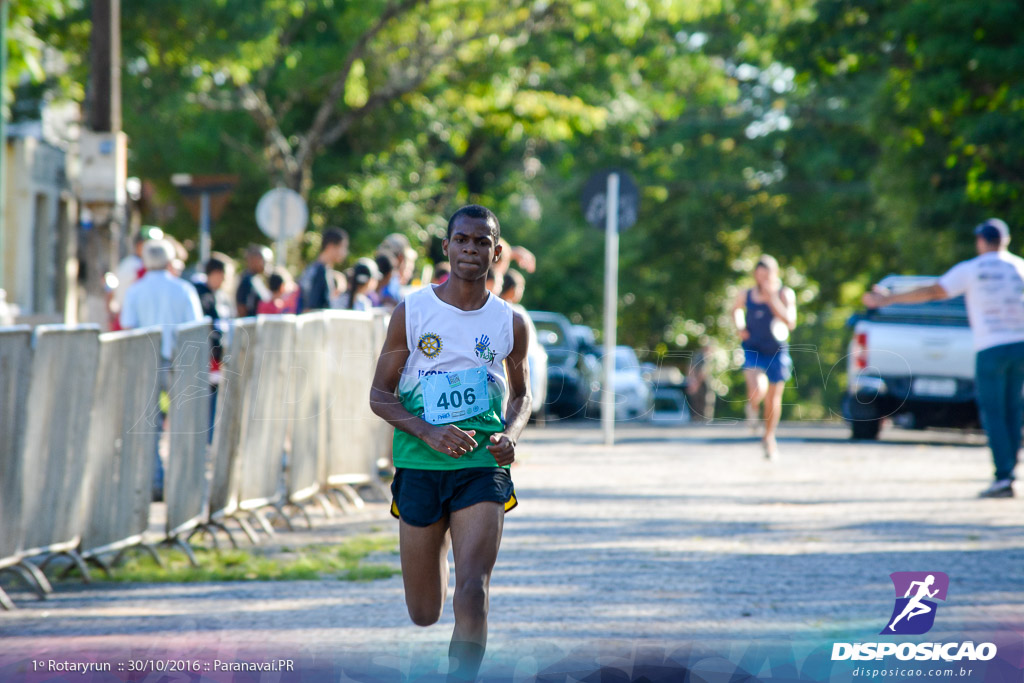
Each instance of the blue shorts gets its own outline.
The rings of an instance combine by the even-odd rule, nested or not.
[[[786,381],[791,377],[792,369],[792,361],[785,347],[774,353],[764,353],[744,348],[744,363],[743,368],[757,370],[765,373],[769,382],[773,384]]]
[[[503,505],[506,513],[517,506],[517,499],[508,469],[499,467],[483,467],[452,470],[427,470],[408,468],[398,468],[391,486],[393,498],[390,514],[411,525],[419,527],[429,526],[454,512],[481,502],[495,502]]]

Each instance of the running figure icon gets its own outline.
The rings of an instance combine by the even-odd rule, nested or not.
[[[911,583],[903,597],[910,599],[900,614],[888,626],[889,630],[895,632],[895,624],[905,617],[908,621],[914,617],[931,612],[933,608],[921,601],[925,598],[934,598],[939,591],[937,588],[933,591],[929,590],[935,581],[934,575],[930,574],[922,581],[915,581]],[[912,598],[910,595],[917,586],[917,592]]]

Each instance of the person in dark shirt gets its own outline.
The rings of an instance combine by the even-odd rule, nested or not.
[[[225,278],[226,264],[221,259],[212,258],[207,261],[204,269],[205,277],[197,276],[193,283],[197,291],[204,316],[210,317],[213,321],[231,317],[230,305],[224,298],[221,291]]]
[[[259,302],[269,300],[269,293],[263,280],[268,265],[273,259],[273,255],[268,247],[252,244],[246,249],[246,270],[243,274],[236,290],[235,300],[239,317],[256,316]]]
[[[348,235],[344,230],[337,228],[329,228],[323,233],[320,253],[317,259],[305,269],[299,279],[300,294],[299,312],[330,308],[330,301],[334,287],[329,269],[343,261],[348,256]]]

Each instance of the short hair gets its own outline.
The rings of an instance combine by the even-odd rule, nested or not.
[[[504,274],[501,292],[503,294],[508,291],[514,290],[518,287],[525,286],[525,279],[523,275],[517,271],[511,269]]]
[[[269,276],[268,281],[268,286],[271,292],[274,293],[280,290],[284,286],[285,281],[282,275],[276,272]]]
[[[263,245],[256,244],[251,242],[246,249],[245,255],[248,257],[265,257]]]
[[[226,270],[226,266],[225,262],[217,258],[211,258],[206,262],[204,270],[207,276],[215,272],[219,272],[224,273]]]
[[[453,228],[459,218],[469,218],[482,220],[489,224],[492,237],[496,244],[500,238],[500,224],[496,215],[489,209],[480,205],[472,204],[461,207],[449,219],[447,226],[446,238],[450,240]]]
[[[384,252],[379,252],[374,259],[382,279],[389,277],[395,267],[395,259],[390,253]]]
[[[348,241],[349,237],[346,231],[342,229],[333,227],[324,231],[321,242],[321,252],[330,246],[344,243]]]
[[[150,240],[144,243],[142,254],[143,265],[148,270],[162,270],[167,268],[176,256],[172,245],[165,240]]]

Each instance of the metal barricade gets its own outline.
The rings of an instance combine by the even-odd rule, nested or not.
[[[392,463],[392,448],[394,428],[390,424],[374,415],[370,425],[370,430],[372,447],[380,459],[388,463]],[[375,371],[386,337],[391,317],[389,313],[377,309],[374,313],[374,338],[372,350],[372,363],[373,369],[371,373]],[[390,499],[390,489],[378,480],[380,491],[385,499]],[[375,470],[379,473],[381,468]]]
[[[170,390],[168,419],[169,445],[164,493],[166,505],[166,542],[177,546],[186,553],[195,565],[195,559],[190,548],[183,539],[206,522],[209,483],[207,475],[211,424],[212,393],[210,375],[212,323],[208,320],[179,326],[177,333],[177,345],[172,367],[172,382]]]
[[[256,318],[244,318],[233,322],[229,330],[231,339],[227,346],[221,369],[222,376],[217,405],[211,454],[213,472],[209,500],[210,522],[227,532],[220,521],[238,511],[238,484],[241,461],[239,454],[243,427],[248,418],[248,389],[253,371],[253,361],[256,326]],[[245,523],[241,523],[244,531],[254,543],[257,539],[254,532]]]
[[[95,386],[96,400],[92,406],[85,445],[87,460],[81,484],[85,514],[81,545],[83,556],[107,569],[101,556],[133,546],[143,546],[155,556],[154,551],[144,544],[144,535],[148,528],[154,469],[154,454],[160,429],[159,392],[157,377],[160,364],[161,333],[158,328],[100,334],[99,360]]]
[[[100,344],[98,327],[94,325],[74,326],[43,325],[36,328],[27,405],[32,407],[26,414],[24,439],[21,450],[22,464],[32,464],[22,468],[24,536],[21,540],[23,557],[48,555],[42,566],[56,555],[67,555],[78,565],[85,580],[89,579],[88,570],[75,549],[80,542],[82,515],[82,483],[87,451],[83,446],[87,439],[90,410],[93,403]]]
[[[369,405],[369,393],[378,353],[375,316],[371,313],[331,311],[326,314],[326,345],[328,362],[326,374],[330,404],[327,453],[321,479],[328,487],[339,490],[358,508],[363,504],[352,485],[376,484],[378,480],[376,461],[382,455],[376,430],[379,419],[371,411]]]
[[[32,580],[26,577],[18,565],[20,560],[21,536],[23,531],[22,514],[22,481],[21,477],[24,431],[32,352],[31,341],[32,337],[31,328],[27,326],[0,327],[0,572],[7,571],[18,573],[35,587]],[[14,606],[6,594],[0,588],[0,607],[10,610]]]
[[[287,501],[292,504],[299,504],[317,495],[320,491],[319,476],[326,447],[328,408],[324,369],[328,361],[325,346],[326,323],[323,313],[315,312],[297,316],[296,340],[291,373],[294,401],[293,419],[291,425],[289,460],[286,479]]]
[[[279,506],[283,492],[283,460],[288,429],[293,413],[290,373],[295,342],[296,320],[294,315],[258,316],[253,357],[253,366],[248,388],[247,408],[239,444],[243,465],[240,469],[238,483],[238,508],[243,511],[255,511],[268,506]],[[260,515],[254,515],[266,532],[271,533],[269,525]]]

